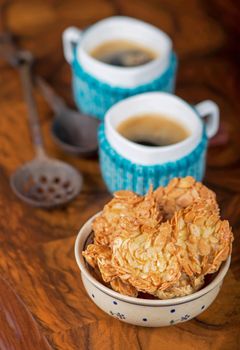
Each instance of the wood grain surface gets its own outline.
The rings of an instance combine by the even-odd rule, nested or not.
[[[6,1],[0,0],[1,17],[0,30],[8,29],[16,36],[21,46],[32,51],[37,58],[35,70],[49,81],[59,93],[73,106],[70,86],[71,72],[62,55],[61,33],[69,25],[85,27],[104,17],[119,14],[129,15],[148,21],[166,31],[172,38],[180,59],[176,93],[191,103],[196,103],[204,99],[213,99],[218,103],[229,141],[225,145],[210,147],[208,154],[208,162],[205,183],[217,193],[223,217],[229,219],[235,235],[232,264],[219,296],[210,308],[192,321],[172,327],[153,329],[131,326],[111,318],[94,306],[85,293],[73,252],[74,240],[79,229],[86,219],[98,211],[111,197],[101,179],[97,157],[90,159],[80,159],[65,155],[53,142],[48,131],[54,115],[36,90],[45,144],[50,155],[66,161],[75,166],[84,175],[84,186],[81,195],[65,208],[47,211],[32,208],[19,201],[9,189],[9,176],[17,167],[34,156],[27,121],[26,110],[17,73],[0,59],[0,350],[39,350],[56,349],[67,350],[86,349],[97,350],[174,349],[234,350],[240,349],[240,154],[240,109],[239,98],[240,22],[239,8],[235,0],[114,0],[24,0]]]

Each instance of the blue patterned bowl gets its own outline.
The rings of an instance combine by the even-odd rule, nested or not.
[[[81,271],[81,275],[84,286],[91,300],[101,309],[109,315],[124,322],[135,325],[149,327],[158,327],[174,325],[180,323],[185,322],[197,316],[210,306],[217,296],[221,288],[225,276],[229,268],[230,262],[230,257],[222,265],[218,273],[210,283],[202,289],[191,295],[186,296],[173,299],[161,300],[149,300],[125,296],[118,293],[100,283],[92,276],[82,255],[82,252],[85,248],[86,242],[92,231],[92,222],[96,216],[95,215],[85,223],[79,232],[75,244],[75,255],[77,263]]]

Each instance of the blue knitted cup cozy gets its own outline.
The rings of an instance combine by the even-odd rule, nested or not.
[[[119,190],[131,190],[142,195],[148,191],[150,184],[152,184],[154,188],[167,185],[170,180],[175,177],[184,177],[189,175],[194,177],[198,181],[202,181],[205,172],[206,154],[208,140],[204,129],[201,140],[194,150],[193,150],[187,155],[176,161],[153,165],[150,166],[135,164],[123,157],[114,150],[106,139],[104,123],[102,123],[99,129],[98,137],[99,139],[99,145],[100,165],[103,178],[109,191],[112,192]]]
[[[170,58],[168,67],[159,77],[145,84],[130,88],[124,88],[110,85],[110,84],[103,82],[86,72],[80,64],[76,56],[76,49],[74,52],[74,58],[72,64],[72,87],[75,101],[78,107],[82,112],[96,117],[102,120],[107,110],[113,105],[119,101],[131,96],[141,93],[155,91],[174,92],[175,88],[175,82],[177,67],[177,55],[172,51]]]

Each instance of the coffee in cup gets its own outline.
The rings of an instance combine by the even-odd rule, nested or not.
[[[166,185],[173,177],[193,176],[197,181],[202,181],[205,171],[208,140],[216,134],[219,124],[219,108],[212,100],[203,101],[194,106],[190,105],[185,101],[174,95],[161,92],[152,92],[133,96],[119,102],[109,109],[99,130],[99,143],[101,172],[108,189],[112,192],[124,189],[134,191],[140,194],[145,194],[149,189],[150,183],[155,188]],[[168,137],[163,141],[159,136],[163,129]],[[178,135],[177,139],[172,139],[173,135]],[[155,130],[157,137],[154,136]]]
[[[99,81],[115,87],[130,89],[147,84],[156,80],[162,75],[166,73],[172,62],[172,42],[168,35],[163,32],[159,29],[149,24],[133,18],[122,16],[114,16],[100,21],[83,32],[76,28],[72,27],[66,29],[63,35],[63,44],[65,57],[69,63],[73,63],[76,59],[82,69]],[[161,89],[173,91],[173,88],[164,87],[165,81]],[[172,77],[175,76],[175,69],[169,73]],[[129,90],[126,95],[130,96],[132,94]],[[84,87],[87,83],[84,78]],[[109,96],[105,96],[110,101]],[[90,103],[89,107],[94,103]]]
[[[118,125],[117,130],[122,136],[131,141],[140,145],[153,147],[166,146],[172,145],[180,142],[186,139],[189,135],[189,130],[179,122],[173,119],[168,117],[167,115],[151,113],[147,113],[131,117],[123,121]]]
[[[114,66],[125,67],[134,67],[142,65],[150,62],[157,57],[157,53],[150,49],[138,43],[133,41],[123,40],[111,40],[102,43],[91,50],[90,55],[94,58],[104,63],[109,64]]]
[[[141,93],[151,91],[164,91],[173,93],[175,88],[175,82],[177,67],[177,58],[173,50],[172,42],[169,36],[158,28],[139,20],[133,18],[122,16],[116,16],[104,19],[92,25],[84,31],[74,27],[70,27],[65,30],[63,34],[63,44],[64,54],[66,59],[72,67],[73,77],[73,92],[75,101],[81,112],[103,119],[107,110],[117,102],[131,96]]]

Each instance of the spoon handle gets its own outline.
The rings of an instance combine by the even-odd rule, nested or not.
[[[23,91],[28,110],[28,117],[32,135],[33,142],[36,150],[37,156],[41,157],[46,156],[43,147],[43,143],[41,134],[40,130],[39,119],[36,103],[33,94],[32,84],[31,69],[32,58],[29,54],[24,52],[20,57],[20,61],[18,67],[20,73],[23,89]]]
[[[56,93],[53,89],[44,79],[39,76],[38,75],[35,79],[36,82],[38,86],[41,91],[42,95],[43,95],[47,102],[52,108],[56,114],[60,114],[61,111],[65,109],[66,109],[66,105],[63,99],[59,96]]]

